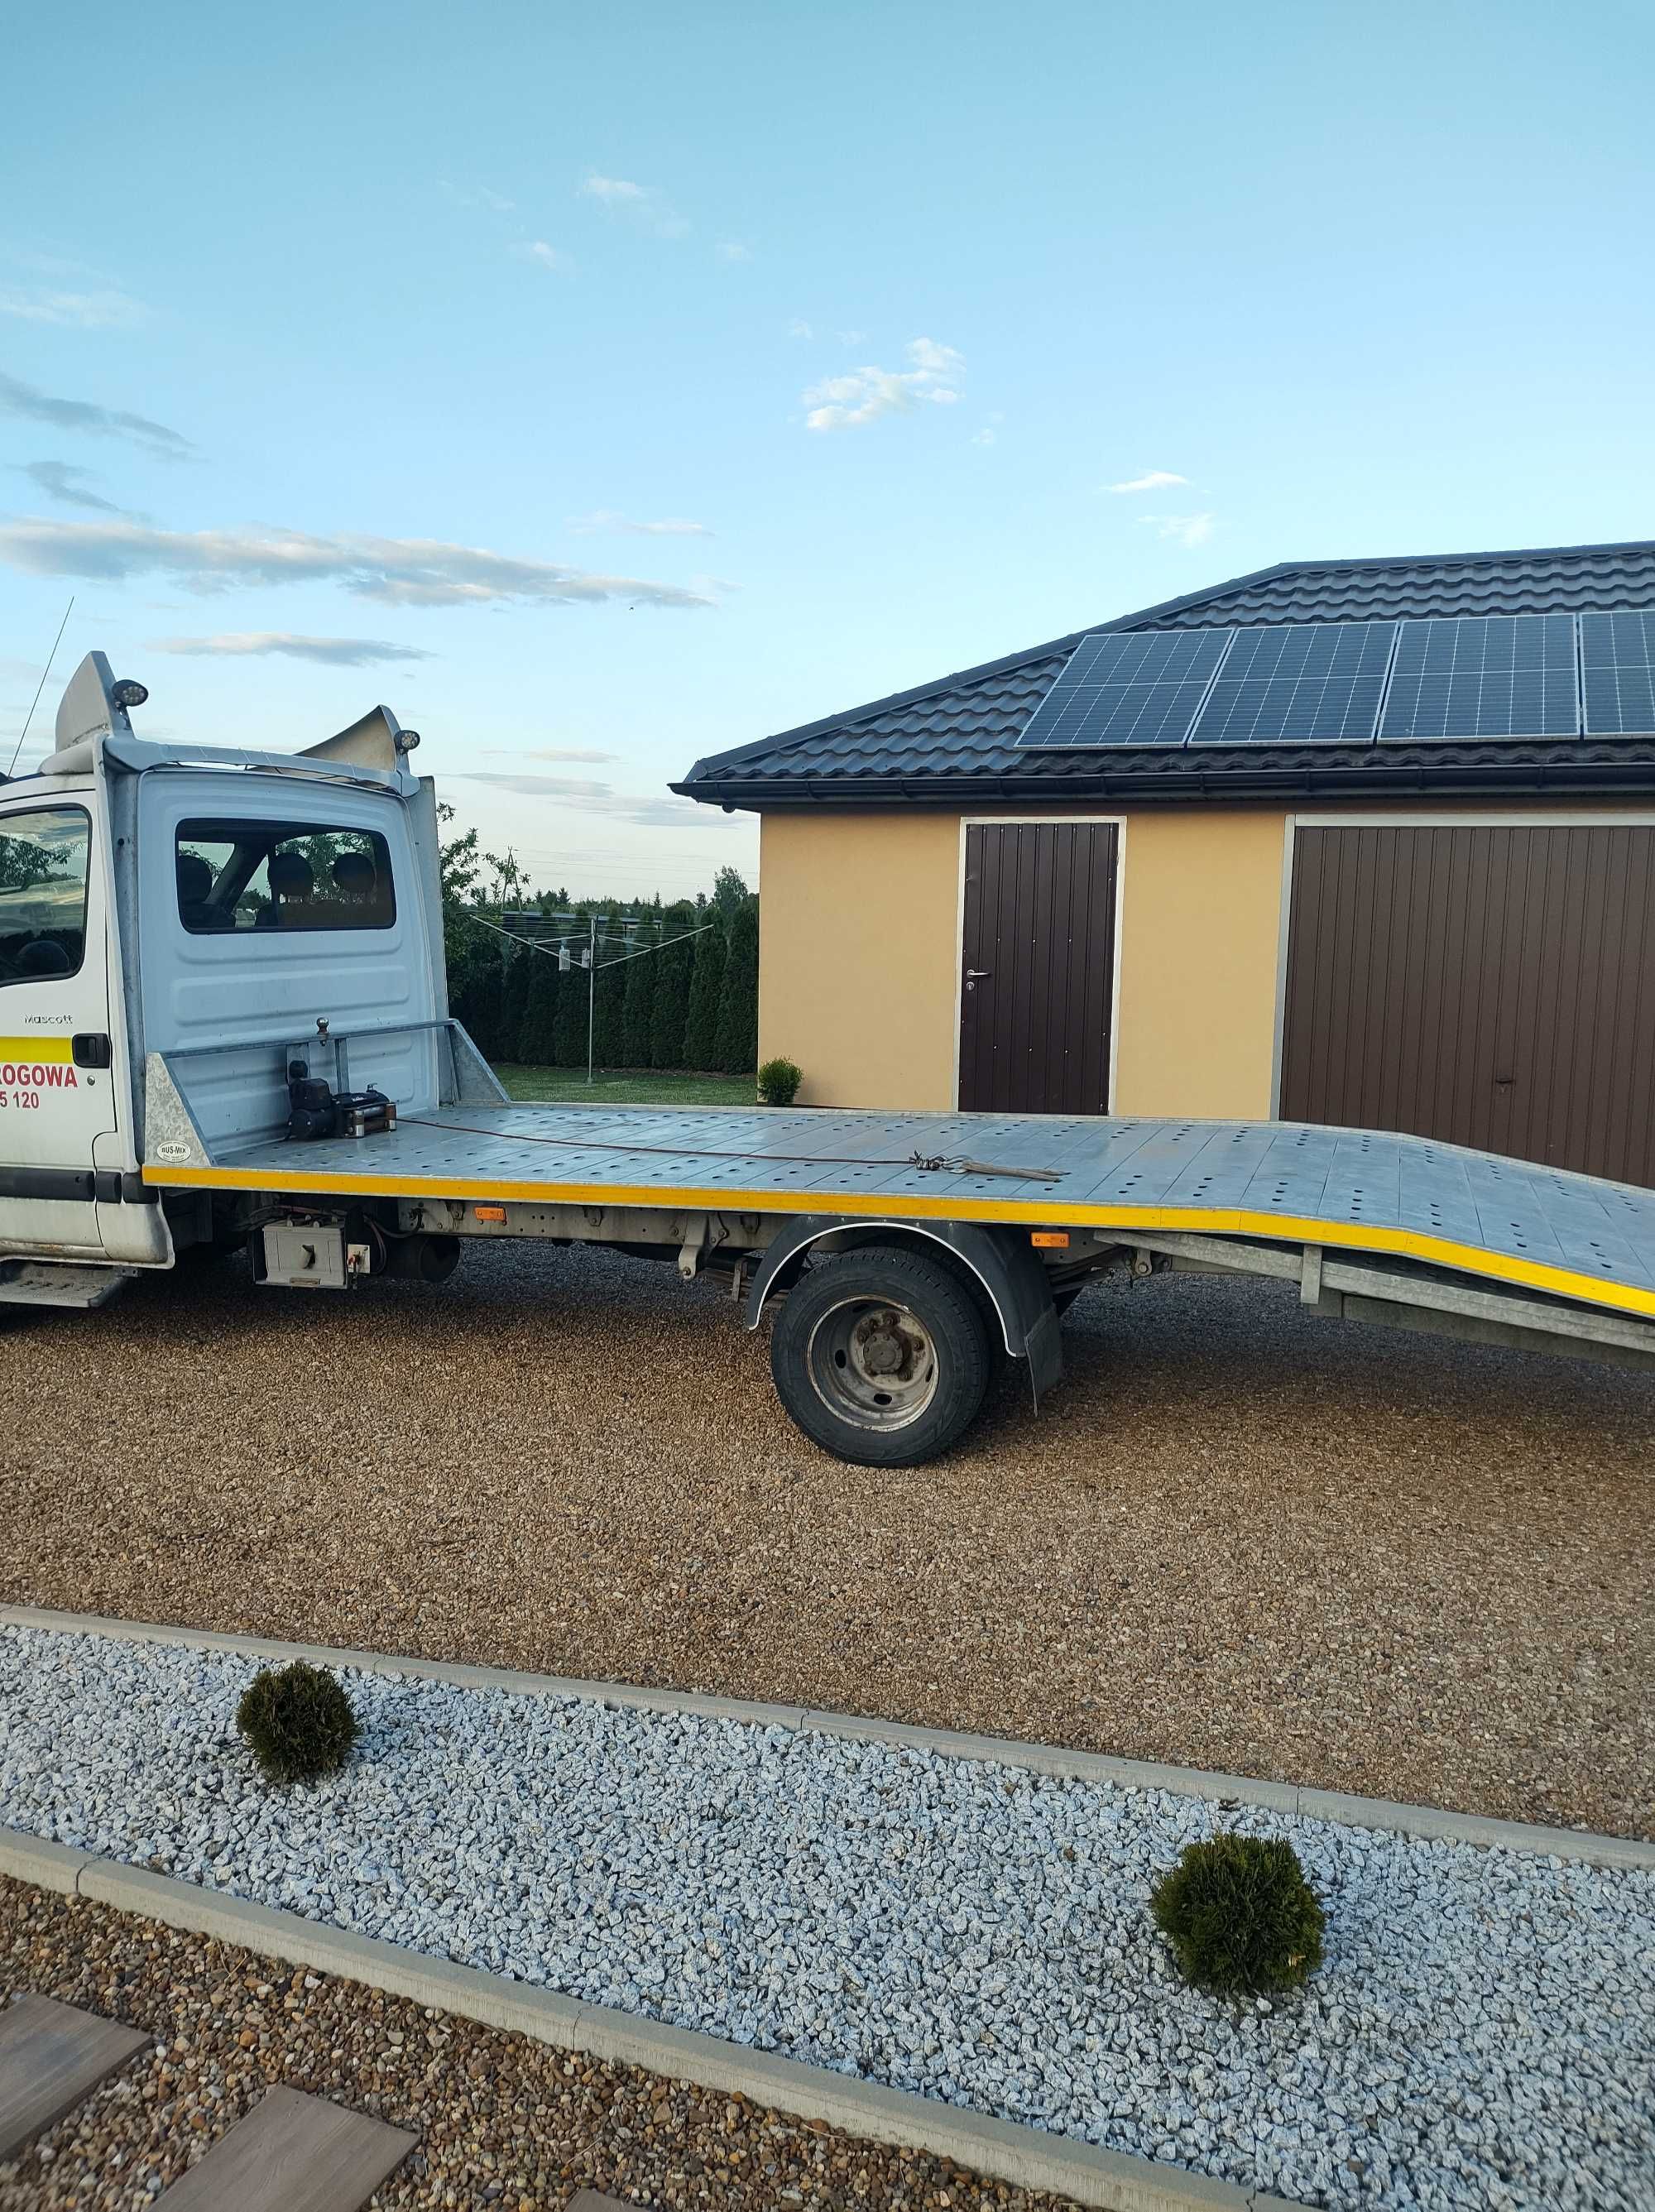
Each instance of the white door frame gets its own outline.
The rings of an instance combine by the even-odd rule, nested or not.
[[[1456,812],[1446,809],[1323,811],[1289,812],[1286,818],[1278,939],[1270,1103],[1271,1119],[1281,1118],[1289,931],[1297,832],[1300,829],[1346,828],[1445,828],[1655,827],[1655,812],[1646,808],[1616,809],[1610,807],[1490,811],[1485,808]]]
[[[1116,866],[1112,933],[1107,1111],[1114,1112],[1117,1090],[1128,817],[1125,814],[1080,813],[1050,811],[1039,813],[968,812],[959,816],[955,938],[955,989],[952,1041],[952,1110],[959,1111],[960,1043],[964,984],[964,919],[968,833],[970,826],[1018,826],[1058,823],[1113,826],[1117,830]]]

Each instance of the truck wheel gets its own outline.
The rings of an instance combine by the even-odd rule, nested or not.
[[[981,1408],[991,1370],[989,1329],[980,1304],[953,1269],[921,1252],[896,1245],[873,1245],[815,1261],[787,1297],[771,1332],[771,1370],[782,1403],[807,1435],[840,1459],[856,1464],[890,1467],[916,1466],[941,1454],[962,1434]]]

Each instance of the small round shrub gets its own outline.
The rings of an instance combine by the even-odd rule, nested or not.
[[[1255,1996],[1299,1987],[1322,1963],[1324,1915],[1290,1843],[1222,1832],[1185,1847],[1177,1866],[1162,1877],[1151,1893],[1151,1911],[1187,1981],[1220,1996]]]
[[[313,1783],[343,1766],[357,1736],[359,1725],[345,1691],[336,1677],[301,1660],[280,1668],[262,1668],[240,1700],[236,1723],[265,1778],[274,1784]]]
[[[759,1066],[757,1078],[759,1097],[768,1105],[785,1108],[793,1103],[802,1079],[802,1072],[797,1064],[784,1057],[774,1057]]]

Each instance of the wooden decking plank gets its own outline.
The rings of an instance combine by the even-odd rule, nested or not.
[[[419,2140],[416,2136],[311,2095],[277,2087],[157,2201],[165,2212],[355,2212],[401,2162]]]
[[[43,1996],[28,1994],[0,2012],[0,2160],[10,2157],[29,2139],[53,2124],[151,2040],[147,2033]]]

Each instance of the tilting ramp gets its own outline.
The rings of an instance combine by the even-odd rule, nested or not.
[[[1390,1255],[1628,1315],[1655,1318],[1655,1193],[1415,1137],[1283,1123],[779,1110],[448,1105],[378,1137],[302,1143],[263,1141],[213,1156],[190,1121],[186,1091],[152,1062],[151,1133],[144,1180],[165,1187],[254,1190],[292,1195],[683,1208],[732,1214],[824,1214],[1121,1231],[1183,1232]]]

